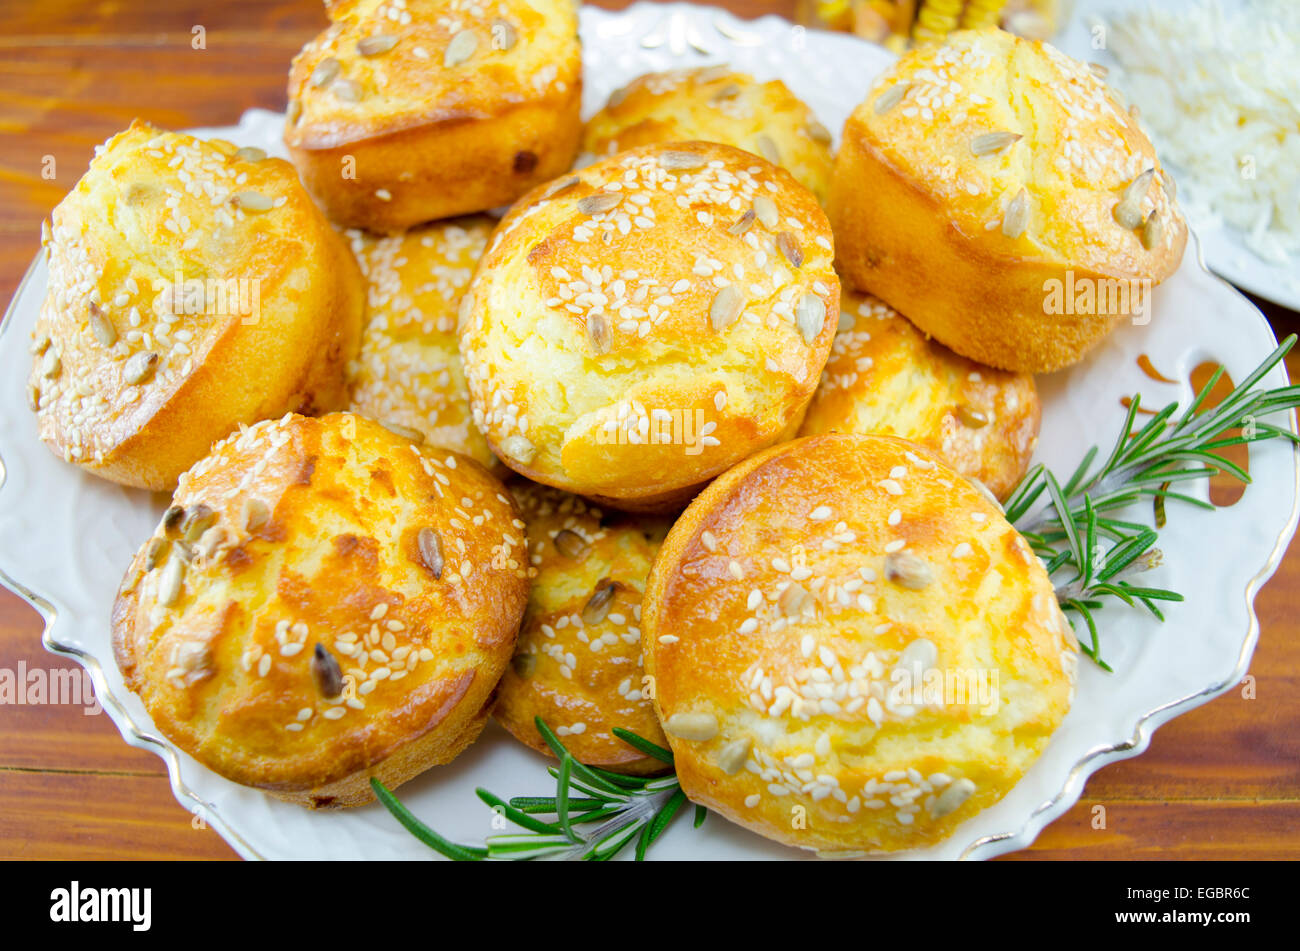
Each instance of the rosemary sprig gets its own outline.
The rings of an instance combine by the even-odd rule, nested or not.
[[[1208,397],[1223,377],[1224,367],[1219,367],[1180,416],[1178,402],[1168,404],[1135,430],[1141,398],[1133,397],[1121,431],[1104,462],[1097,466],[1098,447],[1091,448],[1063,486],[1042,464],[1032,467],[1004,506],[1007,516],[1043,560],[1056,585],[1056,597],[1064,610],[1079,617],[1088,630],[1080,648],[1104,669],[1112,670],[1102,658],[1094,612],[1113,599],[1144,608],[1163,622],[1157,601],[1183,601],[1182,595],[1166,589],[1134,584],[1132,577],[1161,563],[1157,529],[1112,515],[1148,497],[1154,501],[1158,520],[1162,525],[1165,501],[1171,499],[1211,510],[1213,504],[1171,487],[1223,472],[1248,484],[1250,475],[1220,453],[1228,447],[1278,438],[1300,443],[1294,431],[1262,420],[1300,406],[1300,385],[1261,390],[1254,387],[1294,347],[1296,336],[1290,335],[1213,409],[1202,410]]]
[[[517,797],[506,801],[481,787],[475,792],[483,802],[524,831],[487,837],[484,847],[463,846],[447,840],[417,819],[377,778],[370,781],[378,798],[400,823],[431,848],[454,861],[474,861],[488,859],[526,860],[547,857],[601,861],[613,858],[635,840],[635,858],[642,861],[648,848],[663,834],[687,800],[674,774],[650,777],[628,776],[579,763],[540,717],[535,722],[541,736],[559,759],[559,765],[547,768],[557,783],[554,797]],[[643,753],[672,766],[672,752],[628,730],[614,728],[614,735]],[[707,811],[696,806],[695,827],[701,826]],[[554,816],[549,822],[537,816]]]

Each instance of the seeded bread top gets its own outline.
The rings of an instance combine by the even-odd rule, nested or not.
[[[372,767],[403,745],[438,730],[457,738],[483,709],[511,653],[528,592],[524,525],[503,486],[472,461],[443,450],[422,448],[361,417],[340,413],[317,418],[291,415],[244,429],[219,445],[182,478],[169,511],[131,565],[113,610],[115,653],[128,685],[140,695],[156,724],[178,746],[229,779],[283,793],[316,789]]]
[[[368,285],[367,314],[360,354],[350,373],[352,411],[417,434],[429,444],[464,453],[490,469],[500,465],[472,420],[458,347],[456,324],[460,301],[496,222],[484,215],[424,225],[400,235],[380,238],[354,229],[347,234]]]
[[[933,201],[964,235],[1018,257],[1044,259],[1116,276],[1161,280],[1177,268],[1186,239],[1186,224],[1173,199],[1173,184],[1137,120],[1089,67],[1044,44],[993,28],[953,33],[944,45],[914,48],[878,78],[845,127],[845,143],[873,150]]]
[[[528,526],[530,566],[536,573],[515,655],[500,684],[494,715],[518,740],[543,753],[548,750],[533,720],[540,715],[580,762],[632,773],[654,773],[664,770],[662,762],[647,757],[611,734],[612,727],[626,728],[662,746],[666,742],[651,704],[641,660],[641,596],[654,556],[671,523],[666,519],[604,511],[571,494],[518,480],[510,487]]]
[[[343,363],[356,352],[363,304],[360,275],[345,245],[311,201],[290,163],[222,140],[205,141],[136,122],[98,148],[87,172],[54,210],[45,243],[49,256],[49,288],[35,332],[31,398],[39,408],[41,437],[67,459],[123,482],[155,489],[172,489],[177,476],[238,423],[309,406],[338,406],[343,398]],[[152,425],[161,429],[162,457],[122,461]],[[186,408],[183,420],[165,415]]]
[[[677,772],[687,796],[772,839],[822,851],[887,851],[925,846],[948,836],[957,824],[1000,799],[1040,754],[1071,703],[1077,646],[1042,563],[989,499],[926,449],[893,437],[838,434],[802,438],[756,455],[714,481],[677,521],[661,549],[647,586],[642,615],[646,670],[654,678],[656,705],[674,752]],[[792,822],[794,807],[802,807],[805,822]]]
[[[813,195],[765,159],[723,144],[693,142],[638,147],[526,194],[501,223],[464,300],[459,337],[476,421],[505,463],[529,478],[572,491],[626,499],[693,486],[775,440],[797,419],[814,389],[833,337],[840,298],[829,225]]]
[[[893,435],[914,441],[938,453],[961,474],[981,480],[1000,499],[1009,495],[1026,471],[1038,437],[1041,409],[1033,376],[998,370],[965,358],[922,334],[902,315],[874,297],[845,291],[841,302],[840,325],[822,379],[798,435],[840,432]]]
[[[797,180],[825,202],[832,165],[831,136],[809,108],[779,80],[759,84],[752,76],[721,66],[645,74],[613,93],[605,107],[590,119],[585,127],[582,150],[592,156],[604,157],[632,147],[663,142],[698,140],[721,142],[758,154],[790,171]]]
[[[343,0],[328,7],[331,25],[305,46],[292,63],[289,81],[289,111],[285,139],[292,148],[326,149],[435,122],[485,118],[498,115],[518,105],[564,98],[581,84],[581,58],[575,3],[571,0]]]

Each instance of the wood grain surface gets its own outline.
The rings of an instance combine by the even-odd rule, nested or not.
[[[95,146],[138,116],[168,128],[231,124],[249,107],[284,108],[287,65],[294,52],[326,23],[319,0],[40,0],[0,0],[0,301],[8,301],[39,246],[39,224],[84,171]],[[1094,774],[1078,804],[1015,858],[1082,859],[1153,858],[1300,858],[1300,588],[1300,546],[1294,545],[1257,601],[1262,636],[1250,671],[1254,689],[1241,688],[1160,728],[1147,753]],[[161,760],[125,745],[109,718],[72,705],[0,705],[0,857],[40,859],[234,858],[233,850],[174,801]],[[14,596],[0,591],[0,668],[80,669],[42,650],[39,616]],[[744,16],[791,12],[794,3],[733,0],[721,4]],[[1261,302],[1279,337],[1300,330],[1300,315]],[[1289,362],[1293,379],[1300,370],[1299,357]],[[26,542],[4,537],[5,547]]]

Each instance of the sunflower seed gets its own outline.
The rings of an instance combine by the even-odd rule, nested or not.
[[[710,98],[711,103],[715,103],[734,98],[740,94],[741,90],[739,86],[733,82],[716,91]]]
[[[440,579],[444,568],[444,561],[443,550],[440,536],[436,530],[427,526],[420,529],[417,537],[417,541],[420,557],[425,566],[433,575],[435,579]]]
[[[52,380],[60,375],[62,369],[61,360],[58,351],[51,347],[45,353],[42,359],[41,368],[41,375]]]
[[[826,314],[826,307],[824,301],[814,293],[807,293],[800,299],[796,309],[796,324],[805,342],[810,345],[820,334],[824,326]]]
[[[123,371],[123,380],[130,385],[138,385],[146,382],[153,376],[160,358],[156,352],[146,351],[135,354],[126,361]]]
[[[903,551],[890,553],[885,559],[884,572],[887,580],[901,587],[913,590],[922,590],[933,581],[933,573],[928,564],[913,554]]]
[[[956,408],[956,414],[959,420],[965,425],[971,428],[981,428],[988,424],[989,420],[988,416],[984,413],[963,403]]]
[[[765,134],[761,134],[757,136],[756,143],[760,154],[770,162],[774,164],[780,164],[780,155],[779,150],[774,140],[769,136]]]
[[[828,129],[816,119],[809,119],[804,128],[805,133],[815,142],[822,145],[830,145],[832,141],[832,137]]]
[[[394,434],[406,439],[417,445],[423,444],[425,440],[424,434],[419,430],[391,421],[381,421],[381,425],[386,429]]]
[[[309,84],[315,88],[322,88],[327,86],[337,78],[341,71],[341,65],[338,59],[331,56],[324,59],[314,68],[309,78]]]
[[[753,208],[758,219],[764,226],[771,230],[775,230],[779,222],[779,214],[775,203],[765,195],[758,195],[753,202]]]
[[[502,51],[508,51],[516,45],[518,37],[515,27],[507,20],[500,18],[495,18],[492,23],[491,31],[493,48]]]
[[[899,83],[889,88],[876,99],[874,106],[874,110],[877,115],[883,114],[894,108],[902,99],[910,87],[910,83]]]
[[[814,603],[813,597],[800,583],[792,582],[783,590],[778,598],[777,605],[788,618],[798,618],[811,609]]]
[[[300,100],[294,99],[289,102],[287,110],[287,120],[290,125],[296,125],[301,117],[302,111],[302,106]]]
[[[926,638],[922,637],[909,642],[901,652],[895,665],[895,669],[909,669],[920,667],[923,672],[934,668],[937,662],[938,652],[933,642]]]
[[[1126,230],[1135,230],[1142,226],[1142,216],[1138,203],[1122,199],[1113,209],[1113,215],[1116,221]]]
[[[713,329],[718,332],[725,330],[739,317],[746,303],[743,293],[737,285],[727,285],[715,295],[710,308],[710,322]]]
[[[341,79],[333,84],[332,89],[334,96],[341,101],[351,103],[359,103],[362,97],[362,89],[358,82],[348,79]]]
[[[243,210],[256,213],[270,210],[273,206],[273,199],[257,191],[245,190],[236,193],[232,198],[232,203]]]
[[[210,559],[217,549],[225,539],[226,533],[222,526],[214,525],[204,532],[195,545],[195,553],[202,556],[205,560]]]
[[[444,68],[452,68],[468,60],[476,51],[478,44],[478,38],[472,31],[464,30],[454,35],[451,39],[444,53]]]
[[[217,518],[216,512],[202,502],[190,509],[180,527],[181,536],[184,541],[192,543],[197,541],[215,522]]]
[[[558,180],[549,185],[542,194],[543,199],[550,198],[581,183],[581,178],[574,176],[570,178],[562,180]]]
[[[170,540],[164,537],[153,537],[150,542],[146,551],[144,566],[146,571],[151,571],[160,565],[170,552],[171,546]]]
[[[610,350],[612,343],[612,337],[608,321],[603,314],[593,313],[587,317],[586,328],[587,339],[593,351],[598,354],[605,354]]]
[[[756,217],[754,210],[750,208],[735,222],[728,229],[728,233],[737,236],[742,235],[747,232],[752,225]]]
[[[331,652],[318,642],[314,647],[311,664],[311,671],[318,690],[324,699],[331,699],[339,697],[342,693],[344,685],[342,673],[337,660]]]
[[[744,767],[752,747],[752,740],[748,738],[741,738],[728,743],[719,750],[716,757],[716,762],[720,769],[727,775],[736,775]]]
[[[1154,167],[1147,169],[1140,174],[1125,188],[1121,200],[1140,206],[1141,202],[1145,197],[1155,173]]]
[[[709,740],[715,737],[719,731],[717,719],[712,713],[678,713],[669,716],[663,725],[666,733],[681,739],[700,742]]]
[[[535,673],[537,665],[537,657],[535,653],[521,653],[515,655],[511,661],[512,667],[517,676],[525,679],[531,677]]]
[[[249,497],[244,500],[241,509],[241,520],[245,533],[251,533],[259,529],[266,524],[269,519],[270,513],[269,508],[265,502],[256,498]]]
[[[930,808],[930,812],[934,818],[941,818],[953,812],[962,806],[974,792],[976,788],[975,784],[969,779],[962,778],[951,783],[933,802]]]
[[[662,167],[671,171],[686,171],[699,169],[707,166],[707,159],[695,153],[677,150],[670,150],[659,154],[659,161]]]
[[[980,156],[1001,152],[1022,138],[1022,135],[1005,131],[996,131],[975,136],[971,141],[970,149],[973,155]]]
[[[375,56],[389,51],[398,43],[399,37],[394,34],[377,34],[362,39],[357,42],[357,50],[360,55],[367,57]]]
[[[186,516],[186,511],[182,506],[176,505],[171,505],[164,513],[161,522],[161,526],[168,537],[172,537],[176,535]]]
[[[796,236],[792,232],[784,231],[777,235],[776,244],[781,252],[794,268],[799,269],[802,265],[804,258]]]
[[[234,154],[236,158],[244,161],[255,162],[260,162],[266,159],[267,153],[260,148],[249,146],[238,148]]]
[[[525,437],[518,435],[511,435],[502,441],[501,448],[505,455],[523,464],[531,462],[536,455],[536,447]]]
[[[160,575],[157,599],[158,603],[164,607],[169,607],[175,604],[181,593],[185,570],[185,564],[178,558],[174,557],[168,560]]]
[[[39,410],[40,406],[40,388],[34,384],[28,384],[26,388],[27,402],[30,410],[35,411]]]
[[[613,209],[621,203],[622,197],[619,193],[605,192],[599,192],[580,199],[577,203],[577,209],[582,215],[593,216],[598,215]]]
[[[48,350],[52,342],[52,340],[49,334],[42,334],[34,339],[30,347],[30,352],[36,356],[41,356]]]
[[[1005,514],[1005,510],[997,498],[985,483],[977,477],[973,476],[964,477],[978,490],[982,496],[999,510]]]
[[[622,104],[626,99],[631,90],[631,83],[613,91],[608,98],[606,108],[615,108]]]
[[[117,333],[113,325],[103,314],[99,306],[92,301],[88,308],[89,324],[93,334],[100,345],[106,348],[113,346],[117,339]]]
[[[1029,212],[1028,198],[1026,190],[1022,187],[1008,205],[1003,218],[1002,227],[1003,234],[1010,238],[1019,238],[1024,232],[1028,224]]]
[[[1152,211],[1142,228],[1141,238],[1144,248],[1148,250],[1154,250],[1161,242],[1164,234],[1163,223],[1158,211]]]
[[[562,529],[555,536],[553,540],[554,546],[561,555],[575,560],[584,558],[590,550],[590,545],[577,533],[568,529]]]
[[[593,625],[603,622],[611,609],[614,597],[620,585],[606,577],[599,580],[596,584],[591,595],[580,612],[584,624]]]

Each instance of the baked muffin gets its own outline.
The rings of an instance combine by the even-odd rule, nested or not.
[[[798,435],[838,432],[894,435],[916,442],[940,454],[960,474],[980,480],[1001,500],[1009,496],[1026,471],[1038,438],[1041,409],[1033,376],[997,370],[959,356],[917,330],[908,320],[876,298],[847,291],[843,292],[838,331],[822,378]]]
[[[221,140],[204,141],[137,122],[98,148],[87,172],[54,211],[43,241],[49,260],[48,291],[33,336],[34,363],[28,386],[29,405],[37,412],[40,437],[55,453],[97,475],[126,485],[155,490],[172,490],[179,475],[238,425],[294,411],[308,413],[339,408],[346,403],[345,366],[357,352],[364,302],[363,282],[349,249],[311,202],[289,163]]]
[[[1015,372],[1048,372],[1077,362],[1120,322],[1148,320],[1150,288],[1177,270],[1187,238],[1187,227],[1173,199],[1172,182],[1139,124],[1088,68],[1047,44],[988,29],[953,33],[945,45],[914,48],[881,76],[847,122],[836,160],[828,209],[835,231],[844,282],[885,300],[927,333],[968,358]]]
[[[226,778],[312,808],[352,806],[372,801],[371,776],[391,787],[455,756],[482,730],[493,690],[512,653],[528,590],[524,526],[503,486],[469,458],[416,445],[363,417],[339,413],[316,419],[292,415],[240,429],[182,477],[171,506],[131,564],[113,609],[113,650],[128,686],[139,695],[158,729],[179,748]]]
[[[462,303],[460,344],[475,420],[500,459],[529,478],[630,510],[679,508],[708,479],[796,426],[826,360],[838,317],[839,293],[829,226],[815,198],[785,171],[755,155],[719,143],[692,142],[634,148],[538,189],[517,203],[499,227]]]
[[[832,165],[831,136],[809,108],[779,80],[762,83],[725,65],[646,74],[614,92],[605,107],[588,121],[583,132],[582,152],[600,158],[633,147],[665,142],[697,140],[721,142],[758,154],[785,168],[822,202],[826,201]]]
[[[670,525],[663,519],[605,513],[576,496],[521,481],[510,487],[527,523],[531,568],[536,571],[514,657],[499,686],[494,716],[515,738],[541,753],[553,755],[534,724],[538,716],[553,729],[579,762],[629,774],[661,773],[664,763],[644,755],[612,734],[612,727],[622,727],[661,745],[666,743],[650,700],[641,660],[641,597],[653,558]]]
[[[713,481],[677,521],[655,560],[642,605],[644,659],[683,789],[690,798],[771,839],[825,853],[885,852],[926,846],[949,836],[958,824],[1001,799],[1038,757],[1071,704],[1078,648],[1042,563],[984,494],[925,449],[895,437],[836,434],[803,438],[760,453]]]
[[[332,24],[304,47],[291,66],[285,142],[306,186],[334,222],[391,234],[425,221],[487,210],[510,203],[533,186],[567,170],[575,157],[580,136],[581,56],[574,0],[501,0],[489,6],[449,0],[335,0],[326,6]]]
[[[462,453],[490,469],[502,468],[473,422],[457,343],[456,322],[460,301],[495,224],[486,215],[429,224],[396,236],[376,237],[355,229],[347,233],[368,285],[367,311],[359,357],[350,370],[350,410],[377,420],[414,439]]]

